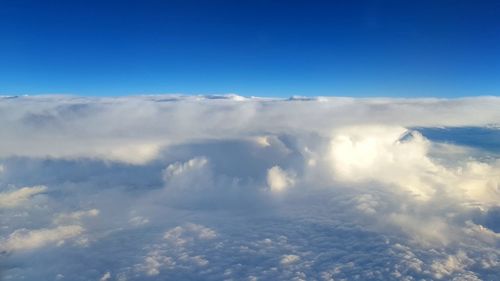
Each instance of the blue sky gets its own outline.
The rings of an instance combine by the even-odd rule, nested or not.
[[[39,94],[62,93],[82,95],[121,95],[171,93],[202,94],[234,93],[246,96],[338,95],[343,96],[430,96],[449,97],[500,94],[500,2],[496,1],[193,1],[123,1],[1,1],[0,9],[0,94]]]

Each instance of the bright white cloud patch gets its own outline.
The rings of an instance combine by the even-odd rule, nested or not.
[[[495,280],[500,274],[500,173],[500,99],[492,97],[453,99],[398,99],[296,98],[288,100],[214,96],[203,97],[165,96],[114,98],[51,97],[0,98],[0,265],[1,280],[377,280]]]
[[[377,181],[387,184],[394,184],[401,188],[406,189],[421,200],[430,200],[436,193],[445,192],[455,193],[468,199],[486,203],[500,201],[500,173],[498,161],[488,163],[466,159],[462,159],[463,163],[440,163],[432,158],[430,154],[431,143],[418,132],[398,127],[363,126],[361,127],[351,127],[338,130],[331,141],[331,162],[333,167],[334,175],[338,180],[350,182],[362,182]]]
[[[24,229],[16,230],[0,243],[0,250],[5,251],[26,250],[39,248],[51,243],[61,242],[67,239],[80,235],[84,230],[80,225],[68,225],[66,226],[60,226],[50,229],[44,229],[30,230]]]
[[[177,162],[173,164],[171,164],[165,169],[164,173],[164,177],[166,181],[168,181],[180,176],[184,174],[195,173],[200,170],[208,163],[207,159],[202,157],[197,157],[199,158],[194,158],[184,163],[181,163]]]
[[[299,261],[300,259],[300,257],[296,255],[286,255],[282,256],[280,263],[285,266],[291,264],[292,264]]]
[[[376,126],[357,126],[338,130],[331,142],[331,156],[335,175],[341,180],[358,182],[375,180],[390,184],[396,184],[407,189],[422,199],[429,199],[434,191],[425,180],[424,174],[433,174],[441,172],[439,167],[434,164],[428,157],[429,142],[416,131],[409,131],[404,128],[398,127]]]
[[[4,192],[0,193],[0,208],[11,208],[19,206],[25,202],[31,197],[37,194],[44,192],[47,188],[44,186],[36,186],[32,187],[24,187],[16,190]]]
[[[293,176],[288,173],[280,168],[279,166],[274,166],[268,170],[267,175],[267,183],[270,188],[272,192],[277,192],[277,193],[285,191],[289,187],[294,185],[294,180]]]

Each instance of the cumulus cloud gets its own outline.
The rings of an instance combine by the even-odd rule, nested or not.
[[[429,200],[438,192],[447,192],[460,195],[479,202],[498,202],[500,193],[498,189],[500,182],[500,174],[497,161],[490,163],[472,160],[462,159],[463,163],[446,164],[432,158],[430,150],[432,143],[418,132],[399,127],[369,126],[351,127],[336,132],[331,142],[331,161],[334,175],[338,180],[350,182],[362,182],[377,181],[387,184],[392,184],[408,190],[417,198],[423,200]]]
[[[304,98],[280,99],[246,98],[233,96],[157,96],[114,98],[90,98],[55,96],[0,99],[0,221],[0,278],[7,280],[387,280],[495,280],[500,271],[500,211],[500,129],[500,99],[493,97],[453,99],[392,99]]]
[[[376,126],[362,126],[342,129],[335,133],[331,143],[331,157],[335,175],[341,180],[357,182],[375,180],[390,184],[396,184],[406,188],[417,196],[423,199],[429,199],[434,191],[425,180],[424,174],[440,173],[439,169],[427,156],[429,142],[416,131],[408,131],[404,128],[398,127]]]

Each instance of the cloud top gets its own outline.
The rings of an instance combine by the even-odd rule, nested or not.
[[[236,96],[176,96],[90,98],[59,96],[0,98],[0,235],[0,279],[9,280],[353,280],[496,280],[500,270],[500,151],[499,147],[500,99],[495,97],[451,99],[389,99],[313,98],[294,97],[290,99],[247,98]]]
[[[55,157],[71,158],[86,157],[97,158],[134,164],[144,164],[156,158],[161,150],[170,145],[197,139],[215,139],[239,137],[243,135],[257,137],[271,133],[310,132],[325,134],[336,128],[357,124],[380,124],[405,127],[426,126],[478,126],[498,124],[500,98],[488,97],[453,99],[382,99],[321,98],[311,100],[295,99],[289,100],[254,98],[249,99],[229,97],[214,98],[210,96],[155,96],[112,98],[92,98],[57,96],[27,96],[14,99],[0,99],[3,129],[0,133],[0,156]]]

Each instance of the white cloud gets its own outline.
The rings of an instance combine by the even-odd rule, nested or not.
[[[284,191],[288,188],[294,185],[295,183],[294,175],[283,170],[278,166],[274,166],[268,170],[267,175],[267,183],[271,191],[274,192],[279,193]]]
[[[410,215],[402,214],[391,214],[388,219],[400,227],[405,232],[420,243],[431,246],[437,244],[435,243],[446,245],[454,238],[450,229],[446,221],[437,217],[425,217],[423,220]]]
[[[25,202],[31,197],[44,192],[48,189],[44,186],[35,186],[31,187],[24,187],[13,191],[0,193],[0,208],[13,208],[19,206]]]
[[[173,164],[170,164],[164,171],[164,178],[167,182],[168,181],[177,176],[194,171],[201,169],[208,163],[208,159],[201,157],[197,157],[199,158],[194,158],[184,163],[177,162]]]
[[[197,247],[198,245],[203,247],[209,241],[214,240],[217,236],[215,231],[202,225],[191,223],[187,223],[183,225],[174,227],[165,232],[163,239],[166,243],[153,244],[151,250],[146,254],[141,263],[135,265],[135,270],[143,273],[148,276],[155,276],[160,274],[165,271],[171,271],[177,268],[184,268],[192,266],[199,267],[206,267],[210,263],[204,255],[195,255],[192,249]]]
[[[3,171],[0,178],[0,230],[2,257],[2,276],[7,280],[50,280],[60,277],[69,280],[165,280],[428,280],[433,279],[460,280],[494,280],[500,269],[499,256],[500,150],[498,146],[500,131],[493,124],[500,124],[500,98],[452,99],[405,99],[295,98],[288,100],[214,96],[208,97],[153,96],[117,98],[36,97],[0,100],[0,161]],[[472,135],[465,126],[478,126]],[[14,186],[32,186],[19,189]]]
[[[258,136],[254,138],[254,140],[259,146],[263,147],[267,147],[271,146],[270,140],[268,136]]]
[[[213,174],[207,158],[203,157],[196,157],[184,162],[176,162],[167,166],[163,171],[163,179],[165,183],[165,192],[166,200],[174,200],[181,204],[184,200],[191,201],[191,199],[203,199],[204,195],[207,195],[208,191],[212,189],[214,184],[213,179]]]
[[[96,151],[97,156],[114,161],[122,161],[127,163],[136,164],[144,164],[156,158],[157,155],[160,149],[163,144],[155,143],[136,143],[138,144],[119,145],[115,147],[109,147],[109,149],[104,149],[101,153],[100,151]]]
[[[386,184],[394,185],[411,193],[419,200],[430,200],[436,194],[441,197],[442,192],[448,192],[455,196],[488,204],[500,201],[500,172],[498,162],[487,163],[469,159],[447,166],[433,159],[430,154],[430,150],[432,143],[417,132],[398,127],[376,126],[356,126],[337,130],[334,134],[331,142],[330,159],[335,178],[340,181],[358,183],[376,181]]]
[[[109,271],[107,272],[101,277],[99,281],[107,281],[111,279],[111,274]]]
[[[135,226],[139,226],[144,225],[149,223],[149,219],[141,216],[135,216],[131,218],[130,217],[129,223]]]
[[[150,251],[145,258],[143,263],[136,265],[137,270],[144,273],[149,276],[154,276],[159,274],[162,268],[172,268],[176,265],[171,258],[167,256],[162,255],[157,251]]]
[[[82,219],[86,217],[95,217],[99,215],[99,210],[97,209],[90,209],[92,210],[84,211],[78,211],[70,213],[65,213],[57,214],[53,220],[55,224],[72,223],[78,222]]]
[[[291,264],[298,262],[300,259],[300,257],[296,255],[285,255],[283,256],[282,257],[280,263],[285,266]]]
[[[82,157],[97,158],[134,164],[145,164],[157,158],[162,148],[196,139],[216,139],[249,136],[259,137],[268,133],[294,133],[307,131],[321,134],[333,128],[356,124],[381,124],[406,127],[411,126],[479,126],[498,123],[500,119],[500,98],[489,97],[456,99],[452,100],[436,99],[367,99],[327,98],[308,100],[236,99],[229,97],[214,99],[207,97],[160,96],[115,98],[87,98],[56,96],[22,97],[15,99],[3,99],[0,103],[0,109],[3,113],[0,137],[0,157],[16,156],[39,157],[53,157],[71,159]],[[262,144],[267,143],[260,138]]]
[[[471,265],[475,262],[467,256],[465,252],[460,251],[455,255],[450,255],[444,259],[433,262],[431,266],[433,270],[435,278],[440,279],[450,275],[455,272],[463,272],[466,267]]]
[[[390,184],[395,184],[407,189],[421,199],[428,199],[432,196],[434,191],[425,178],[425,174],[439,173],[440,167],[436,166],[427,156],[429,142],[417,132],[408,131],[404,128],[398,127],[374,126],[356,126],[338,130],[331,141],[331,158],[335,176],[340,180],[358,182],[375,180]]]
[[[19,229],[12,233],[6,238],[3,239],[0,244],[0,248],[3,251],[11,252],[10,251],[27,250],[39,248],[51,243],[59,243],[67,239],[75,237],[83,233],[84,229],[78,225],[67,225],[65,226],[60,226],[50,229],[39,229],[35,230]]]
[[[376,213],[376,209],[379,205],[379,202],[370,194],[362,194],[358,196],[357,195],[356,200],[358,204],[356,207],[359,210],[367,214],[374,214]]]
[[[213,239],[217,237],[217,235],[215,231],[211,229],[197,224],[189,223],[183,226],[178,226],[166,232],[164,236],[164,239],[173,243],[177,245],[182,245],[190,241],[194,238],[197,238],[203,240],[208,240]]]
[[[190,223],[185,226],[186,230],[190,232],[195,233],[198,238],[204,240],[208,240],[213,239],[217,237],[217,235],[215,231],[211,229],[201,225]]]

